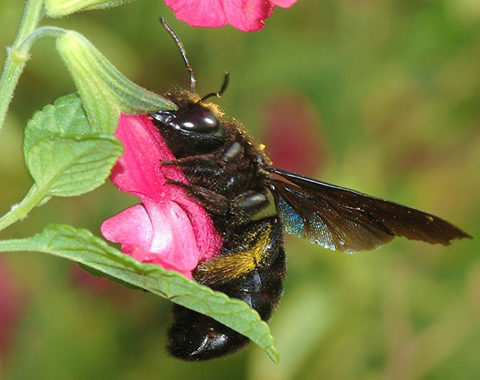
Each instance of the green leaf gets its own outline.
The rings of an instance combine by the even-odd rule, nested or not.
[[[82,105],[81,99],[75,93],[61,97],[54,101],[53,105],[47,105],[43,107],[41,111],[35,113],[31,120],[29,121],[25,130],[24,149],[25,154],[30,150],[31,146],[46,137],[59,136],[86,135],[94,133],[89,123]]]
[[[94,133],[83,110],[81,100],[75,95],[69,95],[59,99],[52,105],[47,105],[30,120],[25,131],[24,150],[26,165],[35,182],[36,190],[45,197],[58,196],[75,196],[90,191],[103,184],[116,160],[122,153],[122,144],[112,136],[104,134]]]
[[[123,150],[122,144],[110,134],[102,134],[93,130],[85,114],[80,98],[75,95],[68,95],[55,101],[53,105],[48,105],[34,115],[25,129],[24,148],[24,155],[27,168],[35,182],[23,200],[11,208],[9,212],[0,218],[0,230],[23,218],[34,208],[45,203],[53,196],[76,196],[92,190],[104,183],[109,174],[111,169]]]
[[[26,158],[26,165],[38,188],[46,190],[46,196],[76,196],[90,191],[103,184],[116,160],[122,152],[122,146],[114,137],[82,136],[83,137],[59,138],[46,138],[33,145]]]
[[[142,264],[108,245],[102,240],[92,235],[89,231],[64,225],[50,225],[42,233],[30,238],[4,241],[0,241],[0,251],[39,251],[71,260],[93,269],[104,274],[166,298],[176,303],[211,317],[244,335],[263,348],[274,362],[278,362],[278,357],[268,325],[260,319],[259,315],[245,303],[237,299],[231,299],[224,294],[213,290],[188,279],[179,273],[172,271],[167,271],[157,265],[147,264]]]

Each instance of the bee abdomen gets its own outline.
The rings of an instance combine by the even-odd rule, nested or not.
[[[197,267],[194,276],[197,281],[206,285],[215,290],[221,291],[233,298],[241,299],[258,312],[261,318],[267,322],[278,303],[282,293],[282,280],[285,275],[285,256],[282,245],[281,225],[277,217],[269,217],[240,226],[232,238],[236,241],[235,250],[226,251],[212,259],[206,261]],[[225,355],[236,351],[250,341],[244,336],[211,318],[175,304],[174,315],[174,322],[171,327],[168,334],[170,344],[168,348],[172,355],[187,360],[205,360]]]

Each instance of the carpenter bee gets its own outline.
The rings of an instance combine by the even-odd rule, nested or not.
[[[282,294],[282,280],[287,273],[282,238],[283,230],[291,234],[309,239],[314,243],[328,249],[350,253],[374,249],[390,241],[396,236],[403,236],[409,239],[448,245],[452,239],[470,237],[467,233],[436,216],[388,201],[345,188],[319,181],[273,167],[261,146],[253,141],[238,121],[224,117],[217,105],[205,102],[208,98],[223,95],[230,78],[227,73],[220,91],[201,97],[195,92],[195,78],[182,44],[177,35],[162,17],[161,22],[174,40],[190,73],[190,89],[170,92],[164,95],[177,105],[178,109],[157,111],[151,114],[151,118],[175,156],[175,160],[162,162],[162,165],[171,165],[183,171],[190,184],[168,181],[182,187],[207,210],[223,240],[223,246],[219,254],[199,264],[193,273],[194,280],[213,289],[242,300],[258,312],[263,320],[268,321]],[[211,318],[175,304],[173,323],[168,332],[170,354],[185,360],[205,360],[222,356],[237,350],[248,342],[247,338]],[[277,213],[270,217],[255,218],[269,203],[268,193],[272,193]]]

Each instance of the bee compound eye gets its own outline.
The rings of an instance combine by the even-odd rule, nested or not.
[[[194,104],[178,113],[175,121],[179,129],[189,132],[198,133],[210,133],[215,132],[219,129],[219,124],[218,120],[211,111],[207,108],[200,105]]]

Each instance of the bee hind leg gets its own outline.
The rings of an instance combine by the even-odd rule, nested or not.
[[[252,190],[241,193],[233,198],[230,205],[230,211],[234,216],[240,220],[248,221],[255,215],[263,209],[269,205],[269,201],[265,193]]]

